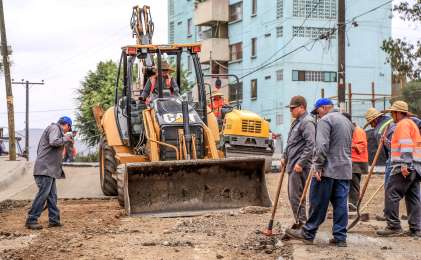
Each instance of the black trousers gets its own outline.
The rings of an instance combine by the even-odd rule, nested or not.
[[[387,197],[385,207],[385,215],[388,227],[392,229],[400,229],[401,227],[399,216],[399,203],[404,197],[407,211],[409,228],[413,231],[417,231],[421,230],[421,212],[420,189],[420,185],[419,180],[415,171],[412,171],[410,175],[405,178],[401,173],[398,173],[390,176],[386,190],[386,195]]]
[[[349,196],[349,203],[354,204],[352,205],[357,206],[357,203],[359,199],[360,193],[360,188],[361,176],[362,174],[366,174],[368,171],[368,163],[364,162],[353,162],[352,165],[352,179],[350,183]]]

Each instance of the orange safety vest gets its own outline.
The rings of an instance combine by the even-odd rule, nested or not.
[[[391,146],[391,161],[395,163],[403,162],[407,163],[416,162],[421,162],[421,136],[418,128],[412,120],[408,118],[405,118],[397,123],[395,131],[392,137]],[[405,157],[402,156],[405,154]]]
[[[219,118],[221,115],[221,108],[223,107],[224,103],[224,102],[223,98],[219,97],[217,98],[213,98],[211,105],[213,104],[213,106],[211,108],[215,115],[215,116]]]
[[[354,130],[352,140],[352,155],[351,153],[352,162],[368,162],[368,145],[366,133],[362,128],[357,126]]]
[[[153,94],[156,84],[156,82],[157,76],[152,76],[150,77],[151,87],[150,92],[148,98],[147,98],[145,103],[148,104],[150,103],[152,94]],[[170,77],[166,79],[165,83],[166,87],[170,89],[171,93],[171,95],[174,95],[174,90],[171,85],[171,79]]]

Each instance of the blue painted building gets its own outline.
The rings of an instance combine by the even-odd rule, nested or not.
[[[337,28],[337,0],[195,0],[168,0],[169,28],[169,41],[180,43],[201,41],[202,45],[201,61],[206,74],[212,68],[213,73],[233,73],[241,77],[242,85],[241,99],[243,108],[259,113],[266,118],[270,119],[272,131],[287,135],[291,120],[289,110],[285,108],[292,96],[303,95],[311,107],[315,100],[321,96],[322,88],[326,97],[337,96],[337,34],[332,28]],[[383,40],[391,37],[391,5],[383,6],[363,16],[353,18],[384,3],[384,0],[355,0],[346,2],[346,83],[352,83],[352,93],[370,93],[374,81],[376,94],[391,95],[391,67],[385,63],[386,56],[380,47]],[[373,103],[355,95],[352,109],[353,117],[360,125],[364,123],[363,116],[366,110]],[[235,99],[235,93],[230,85],[223,84],[222,91],[230,101]],[[321,35],[329,35],[328,39],[311,41]],[[288,54],[306,43],[310,43],[291,54]],[[377,103],[380,109],[384,106],[382,101]]]

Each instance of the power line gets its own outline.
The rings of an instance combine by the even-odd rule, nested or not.
[[[330,32],[323,34],[322,34],[317,38],[311,40],[305,44],[300,46],[289,52],[279,57],[274,60],[262,65],[258,68],[257,68],[250,72],[240,77],[240,79],[242,79],[260,70],[265,68],[269,65],[303,48],[304,48],[310,43],[324,39],[329,39],[333,33],[334,34],[337,31],[340,26],[344,26],[348,24],[352,23],[356,20],[355,19],[366,15],[377,10],[393,1],[389,0],[384,3],[377,6],[356,16],[355,16],[350,20],[346,22],[341,25],[338,24],[336,28],[332,28]],[[276,51],[272,57],[276,55],[279,51],[283,49],[285,46],[280,49]]]

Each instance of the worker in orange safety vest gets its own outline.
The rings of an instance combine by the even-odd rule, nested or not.
[[[405,196],[406,207],[408,215],[409,230],[408,235],[414,237],[421,237],[421,205],[420,194],[421,156],[421,136],[418,128],[412,119],[410,119],[411,114],[408,109],[408,104],[403,101],[397,101],[385,112],[390,112],[394,121],[396,124],[396,128],[392,137],[391,144],[391,156],[392,170],[389,182],[386,188],[386,197],[385,213],[387,224],[385,229],[377,231],[377,234],[381,236],[394,236],[403,234],[399,218],[399,203]]]

